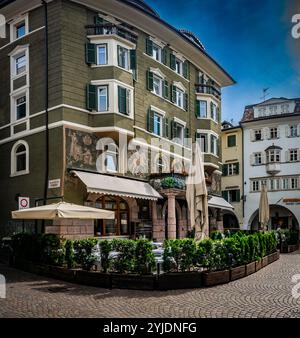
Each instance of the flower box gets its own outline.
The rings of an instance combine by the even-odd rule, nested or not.
[[[263,268],[268,265],[268,256],[264,256],[266,257],[263,257],[261,261],[262,263],[262,268]]]
[[[232,281],[245,277],[246,273],[246,269],[244,264],[243,266],[241,266],[233,268],[230,269],[230,281]]]
[[[148,275],[126,274],[117,274],[113,273],[112,275],[111,273],[111,287],[114,288],[124,289],[141,290],[154,290],[155,286],[155,279],[156,279],[155,275]]]
[[[245,266],[246,268],[246,276],[247,276],[256,272],[256,262],[252,262],[250,263]]]
[[[203,275],[203,284],[206,286],[212,286],[227,283],[230,281],[230,271],[228,270],[223,270],[221,271],[216,271],[204,272]]]
[[[262,267],[262,260],[258,260],[260,261],[256,261],[255,264],[255,270],[256,272],[260,270]]]
[[[180,272],[176,273],[167,273],[159,275],[157,281],[157,289],[162,290],[183,289],[198,288],[202,286],[202,272]]]
[[[80,270],[76,270],[76,274],[75,281],[76,283],[85,285],[98,287],[105,288],[111,288],[111,281],[110,276],[109,274],[97,272]]]

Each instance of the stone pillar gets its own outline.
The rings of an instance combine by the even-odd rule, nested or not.
[[[168,201],[168,239],[176,239],[176,217],[175,194],[173,193],[169,193],[168,195],[167,193]]]

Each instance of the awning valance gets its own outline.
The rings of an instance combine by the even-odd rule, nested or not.
[[[222,197],[212,196],[208,201],[208,206],[211,207],[215,208],[229,210],[231,211],[235,208],[223,198]]]
[[[139,199],[156,200],[162,198],[160,194],[149,184],[145,182],[123,178],[93,173],[84,172],[78,171],[72,171],[83,183],[87,187],[87,192],[92,193],[96,193],[116,196],[137,198]]]

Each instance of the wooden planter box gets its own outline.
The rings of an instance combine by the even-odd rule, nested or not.
[[[241,266],[233,268],[230,269],[230,281],[233,281],[242,278],[246,276],[246,268],[244,264],[243,266]]]
[[[266,256],[262,258],[262,268],[263,268],[268,265],[268,256]]]
[[[281,246],[280,252],[281,251],[283,253],[290,253],[295,251],[299,249],[299,245],[297,244],[293,245]]]
[[[279,259],[279,252],[277,251],[267,256],[268,258],[268,264],[270,264]]]
[[[199,288],[202,286],[202,272],[179,272],[177,273],[167,273],[159,275],[157,280],[157,284],[156,288],[160,290],[184,289]]]
[[[111,287],[114,288],[122,289],[143,290],[154,290],[155,288],[155,281],[156,277],[153,275],[146,275],[124,274],[111,274]]]
[[[51,266],[48,273],[52,278],[54,278],[69,282],[75,282],[76,276],[76,270],[72,269],[65,268],[63,267]]]
[[[256,261],[255,264],[255,270],[256,272],[260,270],[262,267],[262,260],[258,261]]]
[[[225,270],[221,271],[203,272],[203,284],[206,286],[212,286],[227,283],[230,281],[230,271],[228,270]]]
[[[246,270],[246,276],[247,276],[256,272],[256,262],[252,262],[250,263],[245,266]]]
[[[111,279],[109,274],[97,272],[78,270],[76,270],[75,276],[75,282],[79,284],[104,288],[111,288]]]

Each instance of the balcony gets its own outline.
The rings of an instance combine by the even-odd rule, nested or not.
[[[127,28],[120,25],[118,25],[110,23],[103,23],[105,24],[100,24],[86,25],[87,33],[88,37],[90,35],[116,35],[129,41],[135,44],[136,44],[138,39],[138,35],[134,33],[130,30]]]
[[[207,94],[212,95],[218,99],[219,100],[221,100],[221,92],[215,85],[207,84],[195,84],[196,93],[203,94]]]
[[[266,169],[267,173],[269,173],[270,175],[274,175],[278,174],[281,170],[281,166],[280,163],[267,163],[266,165]]]
[[[159,174],[152,174],[150,178],[150,183],[157,191],[164,189],[174,189],[183,190],[183,192],[186,188],[186,178],[187,174],[183,174],[161,173]]]

